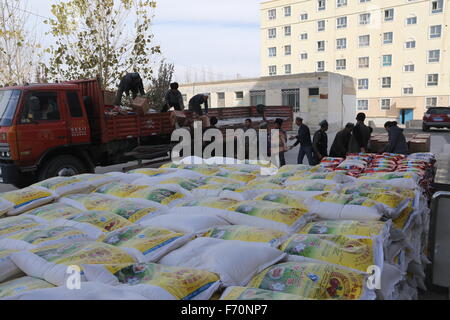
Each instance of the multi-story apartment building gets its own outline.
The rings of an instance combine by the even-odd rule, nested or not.
[[[450,35],[449,31],[450,17],[449,9],[450,0],[274,0],[261,3],[261,75],[265,76],[328,71],[347,75],[357,79],[357,110],[366,112],[369,118],[378,124],[382,124],[388,119],[398,119],[402,124],[414,119],[421,119],[428,106],[450,106]]]

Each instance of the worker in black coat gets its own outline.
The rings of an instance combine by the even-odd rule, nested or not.
[[[328,138],[327,133],[329,126],[328,122],[325,120],[320,123],[320,129],[314,134],[313,143],[313,149],[314,165],[316,165],[320,163],[322,159],[328,156]]]
[[[385,147],[384,152],[398,154],[408,155],[408,145],[405,136],[403,132],[404,130],[399,127],[397,122],[388,122],[385,124],[385,128],[389,136],[388,145]]]
[[[352,123],[348,123],[344,129],[337,133],[337,134],[331,148],[330,153],[330,157],[334,157],[345,158],[347,154],[349,149],[349,145],[352,134],[352,132],[354,128],[354,124]]]
[[[165,96],[165,105],[162,110],[162,112],[168,112],[172,107],[177,111],[181,111],[185,109],[184,104],[183,97],[181,93],[178,89],[179,89],[179,84],[175,82],[170,85],[170,90],[168,90]]]
[[[139,92],[141,96],[144,96],[145,94],[142,78],[140,77],[139,73],[127,73],[122,79],[119,85],[118,91],[116,97],[114,105],[119,106],[121,105],[121,102],[123,94],[125,92],[128,98],[130,95],[130,90],[132,93],[132,98],[135,100]]]
[[[197,113],[200,117],[204,114],[203,113],[201,105],[204,104],[205,108],[205,114],[208,114],[208,102],[209,96],[205,94],[198,94],[191,98],[189,102],[189,111]]]

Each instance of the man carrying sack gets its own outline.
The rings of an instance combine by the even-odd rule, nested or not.
[[[141,96],[145,96],[145,93],[142,79],[138,73],[127,73],[122,79],[120,83],[114,104],[116,106],[120,106],[123,94],[126,93],[127,97],[130,97],[130,91],[132,92],[132,96],[133,100],[137,98],[139,92]]]

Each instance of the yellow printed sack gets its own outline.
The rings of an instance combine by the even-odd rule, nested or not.
[[[154,291],[153,287],[158,287],[163,289],[178,300],[209,300],[214,293],[220,286],[220,279],[217,274],[203,270],[180,267],[174,267],[151,263],[140,263],[142,264],[124,265],[112,276],[111,272],[109,278],[114,277],[114,280],[107,280],[112,283],[115,280],[122,284],[129,285],[132,290],[134,286],[139,285],[137,292],[145,297],[152,299],[154,295]],[[103,279],[109,279],[105,275]]]
[[[153,187],[148,187],[139,190],[129,195],[129,198],[134,198],[143,199],[155,202],[166,206],[173,207],[177,205],[187,201],[192,200],[192,194],[188,191],[178,186],[171,184],[165,185],[166,186],[151,188]]]
[[[61,243],[67,243],[93,240],[87,234],[80,230],[72,227],[60,226],[42,226],[29,230],[25,230],[3,239],[0,239],[0,248],[7,250],[31,250],[39,247]]]
[[[60,200],[75,206],[81,206],[83,209],[91,211],[104,211],[116,214],[124,218],[133,223],[137,223],[156,216],[166,213],[168,209],[167,207],[154,202],[140,199],[129,200],[95,193],[94,194],[82,195],[73,195]]]
[[[96,190],[95,191],[96,193],[114,196],[121,198],[130,198],[128,197],[135,192],[149,187],[149,186],[128,184],[119,182],[113,182],[102,186]]]
[[[103,242],[111,245],[119,247],[131,254],[139,262],[154,262],[158,260],[169,252],[183,245],[190,240],[193,236],[179,233],[163,228],[153,227],[145,227],[138,225],[131,225],[112,232],[107,235]]]
[[[373,291],[366,288],[366,278],[363,274],[339,267],[331,265],[305,262],[301,263],[295,262],[287,262],[270,267],[265,270],[253,278],[247,286],[251,287],[296,295],[310,299],[321,300],[375,300],[375,294]]]
[[[110,232],[121,228],[127,226],[132,225],[132,223],[120,216],[116,214],[104,211],[86,211],[67,218],[66,220],[75,222],[80,223],[85,223],[93,226],[99,229],[103,232]],[[63,225],[65,225],[77,227],[78,225],[69,223],[63,224],[63,221],[56,220],[55,223],[61,223]]]
[[[343,236],[327,235],[313,235],[297,234],[292,236],[281,245],[280,249],[289,255],[288,261],[309,262],[324,262],[348,268],[364,273],[368,272],[370,266],[376,265],[382,268],[383,264],[383,253],[382,249],[378,243],[370,238],[356,239]]]
[[[3,283],[0,284],[0,300],[9,297],[13,297],[22,293],[34,290],[50,288],[56,287],[55,286],[43,280],[31,277],[22,277],[20,278]]]
[[[324,221],[312,222],[303,227],[298,233],[305,234],[330,235],[352,236],[361,237],[365,237],[370,238],[377,237],[384,234],[388,232],[389,225],[385,222],[377,221],[359,222],[361,221],[348,221],[342,220],[340,221],[326,220]]]
[[[255,198],[255,200],[269,201],[271,202],[278,203],[290,206],[290,207],[297,208],[304,210],[306,213],[308,209],[303,198],[296,197],[286,193],[280,192],[269,192],[261,195]]]
[[[282,239],[287,236],[287,233],[282,232],[274,230],[248,226],[242,226],[235,225],[231,226],[220,226],[214,227],[208,230],[202,237],[207,237],[225,240],[233,240],[251,242],[258,242],[267,243],[274,247],[278,247],[281,243]]]
[[[15,206],[6,213],[10,216],[14,216],[49,203],[53,202],[57,197],[55,193],[47,189],[40,187],[35,186],[13,191],[7,192],[0,194],[0,198],[1,198],[13,204]]]
[[[11,259],[11,255],[16,252],[18,251],[14,250],[6,250],[0,249],[0,283],[1,283],[8,280],[14,279],[21,276],[23,274],[21,271],[14,263]]]
[[[111,266],[115,265],[136,263],[137,261],[129,254],[120,248],[100,242],[84,241],[85,242],[63,243],[39,248],[29,251],[24,251],[13,253],[11,258],[15,265],[29,276],[39,278],[58,286],[66,285],[68,277],[68,266],[78,267],[83,272],[83,265],[107,265]],[[81,281],[87,281],[83,273]],[[107,270],[117,271],[112,268]]]
[[[12,217],[0,219],[0,239],[13,235],[23,230],[29,230],[44,224],[45,220],[40,219],[36,217],[27,215],[22,215],[24,216]]]
[[[225,219],[232,224],[239,225],[246,225],[278,230],[282,232],[290,233],[298,231],[303,226],[313,218],[313,216],[309,215],[305,210],[278,203],[267,201],[260,201],[255,200],[251,201],[243,201],[226,209],[233,212],[224,213],[224,219]]]
[[[40,207],[36,209],[26,212],[27,215],[35,216],[46,220],[50,221],[58,219],[66,219],[82,212],[83,211],[73,206],[57,202],[59,203],[54,203]]]

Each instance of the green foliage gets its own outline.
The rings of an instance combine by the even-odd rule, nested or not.
[[[156,6],[156,2],[151,0],[66,0],[52,6],[52,13],[55,17],[45,22],[51,26],[50,34],[56,38],[55,45],[47,50],[51,55],[49,66],[46,71],[53,80],[60,79],[68,80],[75,79],[100,78],[105,89],[115,89],[122,76],[129,72],[139,72],[144,79],[152,74],[150,59],[152,55],[160,53],[160,48],[152,45],[153,36],[150,29],[151,25],[152,11]],[[129,30],[133,31],[131,35],[126,34]]]
[[[159,69],[157,77],[153,77],[151,86],[147,96],[149,99],[151,104],[156,111],[161,111],[165,104],[165,95],[169,88],[172,81],[173,76],[174,72],[174,65],[166,62],[162,59]]]

